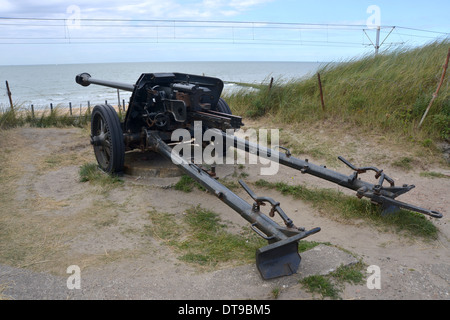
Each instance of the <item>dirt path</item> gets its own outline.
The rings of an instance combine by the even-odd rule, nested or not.
[[[52,129],[20,128],[0,132],[1,168],[0,230],[2,234],[0,246],[0,296],[5,298],[64,299],[273,299],[276,290],[278,299],[310,299],[316,297],[304,290],[298,283],[299,275],[268,281],[262,281],[253,264],[224,264],[212,269],[202,269],[179,260],[176,252],[162,241],[148,233],[150,226],[149,211],[153,210],[179,217],[190,207],[201,206],[219,213],[221,219],[237,230],[248,225],[246,221],[213,196],[199,190],[187,193],[171,188],[180,178],[157,178],[149,180],[130,176],[123,176],[124,183],[113,186],[79,182],[79,167],[83,164],[95,161],[86,130],[72,128]],[[366,283],[355,285],[347,284],[340,296],[345,299],[450,299],[449,202],[450,179],[419,176],[423,168],[406,171],[391,167],[391,159],[381,158],[378,164],[393,176],[396,181],[416,185],[416,189],[403,196],[402,200],[443,212],[444,218],[432,221],[439,229],[438,239],[433,241],[404,236],[398,233],[359,223],[340,222],[323,214],[309,204],[272,190],[256,190],[281,202],[283,208],[297,224],[309,229],[319,226],[323,230],[307,239],[327,243],[350,252],[366,264],[379,266],[381,273],[381,289],[368,290]],[[267,180],[342,190],[330,183],[298,173],[288,168],[280,168],[279,174]],[[218,177],[232,176],[236,171],[245,173],[246,181],[252,182],[261,179],[259,166],[247,166],[242,168],[218,166]],[[72,265],[80,266],[82,278],[82,290],[67,290],[67,267]],[[375,144],[363,143],[351,148],[359,156],[352,159],[359,162],[367,148],[373,148],[371,155],[390,152]],[[436,164],[426,170],[449,174],[449,169]],[[244,199],[250,200],[242,189],[235,189],[236,193]],[[344,167],[340,166],[338,170],[346,172]]]

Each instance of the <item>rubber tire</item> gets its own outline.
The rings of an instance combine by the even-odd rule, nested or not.
[[[226,101],[222,98],[219,98],[219,100],[216,107],[214,111],[217,111],[223,113],[232,115],[231,109],[230,108]],[[229,147],[228,149],[224,144],[223,147],[223,151],[222,149],[223,155],[226,155],[228,151]]]
[[[219,100],[216,107],[216,111],[223,113],[230,114],[230,115],[232,114],[231,110],[229,106],[223,98],[219,98]]]
[[[107,132],[109,133],[110,147],[110,155],[108,163],[106,166],[99,161],[99,155],[100,151],[94,146],[94,152],[100,169],[101,169],[107,173],[119,173],[123,171],[125,155],[125,149],[123,133],[118,115],[114,108],[107,104],[102,105],[96,105],[93,110],[91,117],[91,135],[94,135],[95,125],[96,127],[95,121],[99,119],[98,117],[102,118],[105,124]]]

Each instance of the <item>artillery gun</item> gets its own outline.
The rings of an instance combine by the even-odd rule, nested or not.
[[[381,170],[375,167],[356,167],[341,157],[337,157],[354,171],[351,175],[346,175],[292,156],[287,149],[280,147],[284,152],[274,150],[235,136],[232,132],[243,126],[242,118],[232,114],[228,105],[221,97],[224,85],[221,79],[210,77],[180,73],[143,73],[134,85],[95,79],[88,73],[82,73],[76,76],[76,82],[83,86],[95,84],[132,92],[124,120],[120,121],[117,113],[113,107],[107,104],[95,106],[91,116],[91,141],[99,167],[107,173],[119,173],[123,170],[126,151],[137,149],[155,151],[171,161],[185,173],[238,213],[251,224],[251,228],[260,236],[268,241],[268,245],[256,251],[256,265],[262,277],[266,279],[295,274],[300,264],[301,258],[298,252],[298,242],[303,239],[320,231],[318,227],[308,230],[302,227],[297,227],[281,208],[280,203],[271,198],[256,195],[243,180],[238,181],[254,201],[250,204],[238,196],[222,184],[209,172],[203,169],[189,157],[170,146],[174,143],[205,146],[205,141],[185,140],[179,141],[179,137],[175,134],[179,128],[190,132],[212,130],[215,134],[209,143],[215,145],[219,151],[226,151],[230,146],[270,160],[276,159],[279,163],[298,170],[303,174],[310,174],[356,191],[358,198],[367,197],[374,203],[382,206],[384,213],[397,211],[401,208],[421,213],[436,218],[441,218],[443,214],[396,200],[397,197],[413,189],[414,185],[395,186],[394,181]],[[379,183],[373,184],[360,180],[359,175],[368,171],[374,171]],[[271,209],[269,215],[264,214],[260,209],[268,203]],[[285,225],[281,225],[272,219],[276,212]]]

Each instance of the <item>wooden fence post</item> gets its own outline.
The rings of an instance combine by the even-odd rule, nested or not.
[[[431,107],[431,106],[438,94],[442,85],[443,81],[445,77],[446,71],[448,67],[449,60],[450,54],[450,49],[449,47],[447,55],[443,68],[443,70],[440,81],[436,90],[433,94],[432,98],[424,114],[419,123],[418,128],[420,128]]]
[[[322,110],[325,111],[325,107],[323,95],[322,85],[320,75],[321,74],[317,73],[318,79],[319,88],[320,92],[320,96],[321,100]]]
[[[9,85],[7,80],[6,82],[7,96],[8,94],[11,110],[13,110],[14,109],[12,99],[10,90]]]
[[[119,110],[121,106],[120,97],[119,89],[117,89],[118,104],[118,105]]]

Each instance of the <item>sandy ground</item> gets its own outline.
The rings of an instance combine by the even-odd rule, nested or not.
[[[298,283],[304,269],[297,275],[266,281],[262,280],[253,264],[237,265],[224,265],[213,270],[200,270],[194,266],[181,262],[173,250],[156,238],[150,237],[144,232],[149,225],[148,213],[150,209],[175,215],[184,215],[186,208],[199,205],[219,213],[222,220],[228,221],[237,228],[249,225],[246,221],[212,195],[198,190],[188,193],[174,190],[171,186],[178,181],[179,177],[147,178],[125,175],[123,184],[106,190],[92,184],[79,182],[79,167],[83,164],[95,161],[86,130],[75,128],[20,128],[1,132],[2,176],[7,178],[2,183],[3,202],[0,206],[3,230],[9,230],[6,225],[23,225],[15,231],[19,236],[10,235],[14,242],[0,244],[3,250],[22,248],[20,242],[31,249],[20,259],[13,259],[4,254],[0,263],[0,297],[17,299],[274,299],[274,290],[279,291],[277,299],[312,299],[318,297],[303,289]],[[395,232],[360,223],[339,222],[318,211],[308,204],[271,190],[254,190],[259,194],[270,196],[277,200],[295,223],[308,229],[321,226],[321,231],[307,240],[327,243],[351,253],[366,264],[379,266],[381,273],[381,289],[369,289],[365,283],[356,285],[347,284],[339,296],[344,299],[396,299],[429,299],[450,300],[449,201],[450,179],[425,177],[418,175],[425,169],[421,167],[407,171],[391,167],[392,158],[381,158],[377,166],[382,167],[400,184],[405,183],[417,185],[414,190],[400,198],[404,201],[442,212],[444,216],[441,220],[431,219],[440,231],[436,241],[404,236]],[[267,180],[344,190],[331,183],[282,167],[277,176],[262,177]],[[372,154],[393,154],[377,142],[362,142],[352,147],[352,162],[361,163],[370,148]],[[234,166],[218,166],[217,173],[220,178],[232,177],[236,170],[246,173],[245,181],[252,182],[261,178],[259,165],[249,165],[239,169]],[[75,264],[81,268],[82,289],[68,290],[66,284],[69,275],[66,268]],[[436,163],[426,170],[449,174],[448,166]],[[341,141],[332,151],[347,150],[345,142]],[[243,189],[235,189],[236,194],[250,201]],[[308,260],[303,256],[302,268],[307,268]],[[345,167],[339,166],[339,171],[351,173]],[[326,249],[321,259],[327,260]]]

